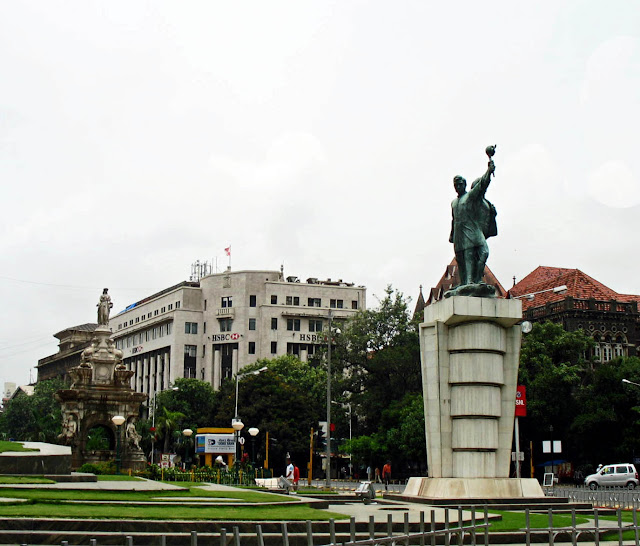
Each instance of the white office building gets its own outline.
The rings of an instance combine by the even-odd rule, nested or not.
[[[329,314],[335,320],[343,320],[366,308],[366,288],[345,282],[310,278],[301,283],[297,277],[283,277],[282,271],[229,271],[205,276],[197,282],[186,281],[161,291],[131,305],[110,319],[110,324],[117,347],[123,351],[123,363],[133,371],[132,386],[135,390],[153,396],[155,392],[163,390],[178,377],[198,378],[210,382],[216,390],[224,378],[230,378],[245,366],[261,358],[271,358],[289,353],[306,362],[319,346],[327,343],[322,331],[327,328]]]

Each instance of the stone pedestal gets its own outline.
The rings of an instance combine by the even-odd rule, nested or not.
[[[523,487],[499,484],[509,477],[521,330],[518,324],[522,316],[521,302],[517,300],[455,296],[430,305],[425,310],[425,321],[420,327],[421,356],[429,474],[428,485],[413,486],[424,491],[456,491],[475,495],[479,487],[489,499],[501,495],[500,491],[508,491],[514,494]],[[433,480],[454,480],[436,484]],[[487,488],[488,481],[492,481],[494,486]],[[531,487],[527,486],[523,488],[530,493]]]

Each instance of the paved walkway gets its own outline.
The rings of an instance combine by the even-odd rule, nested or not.
[[[70,482],[58,482],[50,484],[0,484],[0,493],[2,488],[19,489],[47,489],[70,490],[93,490],[116,491],[152,491],[175,490],[183,490],[186,488],[175,485],[144,479],[140,479],[133,481],[129,480],[123,481]]]

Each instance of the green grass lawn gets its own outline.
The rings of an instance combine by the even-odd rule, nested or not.
[[[11,505],[0,505],[0,517],[42,517],[119,519],[208,520],[267,521],[303,521],[308,520],[325,521],[331,518],[338,519],[348,519],[347,515],[318,510],[302,505],[269,506],[255,507],[215,507],[172,505],[168,506],[100,505],[86,505],[37,502]]]
[[[0,489],[0,496],[3,497],[27,499],[33,501],[60,501],[71,500],[94,501],[124,501],[139,502],[150,501],[162,497],[168,497],[183,498],[188,501],[190,497],[204,497],[219,502],[247,502],[258,503],[281,502],[295,502],[295,498],[277,496],[269,493],[236,489],[232,491],[208,491],[202,488],[202,484],[192,484],[192,487],[181,490],[155,491],[118,491],[50,489],[20,489],[4,488]]]
[[[18,442],[4,441],[0,441],[0,452],[9,452],[13,451],[18,452],[35,451],[39,451],[39,449],[29,448],[25,448],[22,443]]]
[[[525,529],[526,525],[525,512],[492,511],[489,514],[498,514],[502,516],[502,520],[490,521],[490,532],[515,531]],[[530,513],[530,524],[531,528],[547,528],[549,520],[547,514]],[[555,514],[553,517],[553,527],[567,527],[572,525],[572,519],[570,514]],[[589,519],[583,516],[576,516],[576,524],[586,523]],[[476,521],[481,523],[484,517],[482,513],[476,513]]]
[[[124,475],[96,475],[98,481],[143,481],[142,479],[135,476],[131,476],[122,474]]]
[[[47,479],[43,477],[35,476],[0,476],[0,484],[48,484],[57,483],[53,480]]]

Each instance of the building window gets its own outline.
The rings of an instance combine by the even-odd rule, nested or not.
[[[272,341],[271,344],[271,354],[276,354],[277,352],[277,343],[276,341]]]
[[[198,328],[197,329],[198,324],[194,322],[185,322],[185,334],[195,334],[199,333],[197,332]]]
[[[167,331],[167,335],[170,335],[172,332],[172,323],[167,323],[166,327]]]
[[[147,330],[145,332],[145,340],[147,343],[150,339],[150,332],[151,331]]]
[[[164,325],[161,325],[159,328],[159,337],[163,337],[164,335]]]
[[[155,315],[153,316],[157,316],[159,313],[159,311],[158,310],[154,310],[153,314]]]
[[[196,357],[197,345],[185,345],[184,348],[184,374],[183,374],[185,378],[196,378]]]
[[[172,304],[168,304],[168,309],[170,312],[173,308],[173,304],[171,303]]]
[[[221,298],[221,307],[224,308],[228,308],[232,307],[232,296],[226,296]]]
[[[331,299],[330,302],[330,307],[333,308],[343,308],[344,304],[343,300],[341,299]]]
[[[286,296],[286,304],[289,305],[299,306],[300,304],[299,297]]]
[[[278,319],[274,317],[275,318],[271,318],[271,329],[273,330],[277,330],[278,326]]]
[[[256,346],[255,342],[249,342],[248,345],[248,354],[255,354],[256,352]]]
[[[207,324],[205,321],[203,324],[203,334],[206,334],[207,328]]]
[[[277,305],[277,295],[271,295],[271,304],[275,305],[276,303]]]
[[[323,329],[323,322],[322,320],[314,319],[309,319],[309,332],[321,332]]]
[[[179,301],[178,300],[175,304],[176,309],[179,309],[181,306],[181,302]]]
[[[139,323],[139,317],[136,317],[135,322],[135,323]]]
[[[165,313],[166,311],[166,307],[163,306],[161,309],[161,313]]]
[[[358,308],[358,301],[356,300],[352,300],[352,303],[351,308],[357,310]]]
[[[129,323],[129,325],[133,325],[133,320],[130,320]]]
[[[250,318],[249,321],[248,329],[251,330],[256,330],[256,319],[254,318]]]
[[[232,329],[233,319],[229,318],[219,319],[220,328],[220,332],[228,332],[232,331]]]
[[[287,319],[287,330],[290,331],[300,331],[300,319]]]
[[[157,339],[158,335],[158,327],[154,327],[152,330],[152,339]]]
[[[319,298],[308,298],[308,306],[311,307],[321,307],[321,299]]]
[[[150,313],[152,312],[148,313],[147,317],[149,320],[152,316],[152,313]]]
[[[256,295],[250,295],[249,298],[249,306],[252,307],[256,307],[257,305],[257,300]]]

